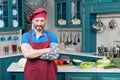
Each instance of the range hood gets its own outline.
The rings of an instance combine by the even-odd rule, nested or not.
[[[24,7],[25,15],[27,15],[33,11],[34,10],[38,8],[39,7],[45,7],[47,5],[47,1],[49,0],[25,0],[24,3]]]

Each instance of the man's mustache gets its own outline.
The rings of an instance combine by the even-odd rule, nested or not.
[[[38,27],[43,27],[45,26],[39,25],[35,26]]]

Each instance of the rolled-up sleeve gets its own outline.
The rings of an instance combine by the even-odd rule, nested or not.
[[[50,46],[50,52],[48,53],[46,53],[41,56],[40,55],[40,59],[50,60],[57,59],[59,57],[59,53],[60,51],[58,43],[51,43]]]
[[[21,44],[26,43],[30,43],[30,33],[27,32],[22,35]]]

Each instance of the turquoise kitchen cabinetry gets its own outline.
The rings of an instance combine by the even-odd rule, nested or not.
[[[11,56],[13,57],[8,57],[0,58],[0,80],[9,80],[9,79],[7,71],[8,66],[13,62],[17,62],[22,56]]]
[[[120,80],[120,75],[119,77],[120,73],[97,73],[83,72],[58,72],[57,75],[57,80]],[[8,80],[24,80],[24,73],[22,72],[13,72],[8,74],[10,74],[10,75]]]
[[[10,74],[10,75],[8,80],[24,80],[24,73],[22,72],[12,72],[14,73],[7,73]],[[57,80],[65,80],[65,73],[57,73]]]
[[[55,26],[59,28],[74,28],[72,27],[76,28],[80,28],[81,20],[81,8],[82,4],[81,6],[81,0],[55,0]]]
[[[83,3],[86,4],[93,4],[100,3],[104,3],[115,2],[119,2],[120,0],[83,0]]]
[[[22,29],[24,26],[24,13],[23,8],[24,10],[23,5],[23,0],[0,0],[0,24],[1,22],[0,26],[0,30],[11,30]]]
[[[65,80],[96,80],[94,79],[95,77],[93,73],[92,74],[88,73],[66,73],[66,75]]]
[[[112,0],[110,3],[109,1],[106,5],[106,2],[101,2],[100,4],[96,3],[93,4],[92,2],[89,4],[83,3],[83,4],[82,8],[83,6],[82,13],[82,51],[85,52],[96,52],[96,33],[93,31],[92,26],[95,22],[96,20],[96,15],[102,13],[102,14],[105,13],[116,13],[120,12],[120,8],[117,7],[120,7],[120,2],[116,0],[117,1]]]
[[[82,0],[83,3],[86,4],[96,3],[98,1],[96,0]]]
[[[68,15],[67,17],[68,12],[68,8],[67,10],[68,5],[67,0],[55,0],[55,26],[58,27],[66,27],[68,24],[67,20],[68,22]]]
[[[97,74],[97,80],[120,80],[120,75],[119,77],[120,73],[99,73],[101,74],[97,73],[96,76]]]
[[[57,73],[57,80],[65,80],[65,73],[64,72],[61,72]]]
[[[75,27],[73,28],[78,27],[80,28],[81,20],[82,20],[81,17],[82,14],[81,13],[82,9],[81,11],[82,7],[81,4],[81,0],[70,0],[69,3],[69,7],[70,7],[69,11],[70,9],[69,13],[68,17],[69,16],[68,24],[69,22],[69,27]]]
[[[72,73],[65,73],[65,80],[120,80],[120,75],[119,77],[120,73],[96,73],[82,72],[81,73],[79,72],[80,73],[74,72]]]

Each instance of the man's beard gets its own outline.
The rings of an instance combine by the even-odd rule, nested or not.
[[[40,32],[41,31],[45,28],[42,26],[36,26],[35,29]]]

